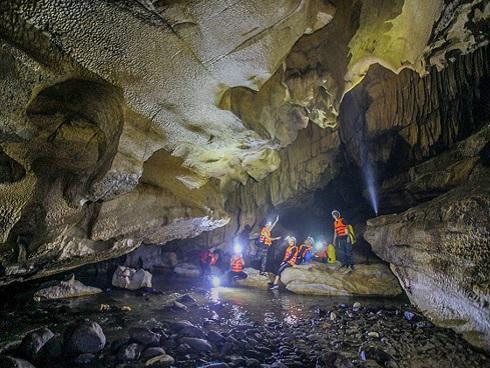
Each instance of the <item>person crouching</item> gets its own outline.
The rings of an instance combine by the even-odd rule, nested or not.
[[[230,285],[235,281],[247,278],[249,276],[243,271],[244,267],[244,261],[241,248],[237,243],[234,248],[234,252],[231,258],[230,264],[231,268],[228,274],[228,278]]]
[[[288,246],[286,249],[284,257],[282,262],[279,267],[273,284],[270,289],[278,289],[279,287],[280,276],[285,269],[289,267],[295,267],[298,253],[298,248],[296,244],[296,238],[292,237],[288,237]]]

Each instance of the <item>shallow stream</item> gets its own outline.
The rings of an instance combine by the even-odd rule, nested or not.
[[[253,289],[224,287],[215,288],[170,277],[156,275],[153,284],[163,294],[152,294],[112,289],[105,289],[104,293],[95,296],[52,302],[36,303],[32,301],[32,292],[26,291],[4,300],[1,308],[0,349],[15,346],[27,332],[43,326],[49,327],[52,331],[62,333],[67,325],[78,319],[90,319],[101,325],[109,343],[122,338],[127,338],[129,327],[143,327],[167,332],[171,321],[188,320],[203,330],[205,334],[212,330],[222,333],[226,337],[234,336],[237,329],[254,328],[265,337],[260,344],[272,352],[260,362],[269,364],[278,363],[277,367],[323,366],[328,367],[321,356],[327,354],[334,363],[331,367],[344,367],[336,363],[331,354],[341,354],[341,358],[349,360],[353,366],[372,367],[380,366],[393,367],[489,367],[489,361],[487,356],[472,350],[470,346],[452,331],[435,327],[419,314],[411,322],[404,317],[404,311],[413,311],[405,298],[392,299],[302,296],[283,291],[269,291]],[[251,346],[242,352],[234,350],[230,353],[215,353],[208,355],[179,354],[178,349],[166,348],[166,352],[176,357],[175,366],[187,367],[202,366],[209,362],[228,362],[237,355],[252,360],[261,356],[250,357]],[[190,295],[197,303],[188,304],[188,311],[171,306],[172,302],[183,295]],[[101,356],[101,361],[88,366],[116,366],[116,362],[107,363],[111,352],[105,351]],[[389,363],[380,357],[368,349],[381,349],[390,356]],[[144,362],[134,361],[122,366],[139,368]],[[353,302],[360,302],[363,308],[352,308]],[[100,305],[108,305],[110,310],[101,312]],[[57,367],[74,366],[59,362]],[[129,307],[131,311],[121,311],[123,306]],[[248,366],[242,362],[231,366]]]

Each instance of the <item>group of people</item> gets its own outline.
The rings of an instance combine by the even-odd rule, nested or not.
[[[339,260],[341,264],[341,268],[351,272],[354,268],[354,264],[352,250],[352,246],[355,242],[355,235],[352,226],[345,223],[343,218],[338,210],[332,211],[333,223],[333,236],[332,243],[328,244],[325,240],[320,241],[319,248],[315,250],[314,239],[309,235],[299,246],[295,237],[291,236],[286,237],[287,245],[281,262],[275,274],[275,278],[270,284],[270,289],[278,289],[281,275],[285,269],[313,261],[335,263],[336,261],[336,254],[339,254]],[[256,240],[257,252],[256,256],[259,269],[262,275],[266,275],[266,267],[268,258],[274,242],[282,237],[273,237],[272,232],[279,220],[279,216],[277,216],[274,222],[268,222],[261,229]],[[240,244],[235,244],[233,252],[228,264],[229,271],[226,273],[228,282],[233,284],[233,281],[247,278],[247,274],[244,272],[245,262]],[[207,275],[211,273],[211,266],[217,266],[220,261],[223,265],[223,258],[219,250],[212,252],[206,250],[201,252],[200,259],[202,275]]]

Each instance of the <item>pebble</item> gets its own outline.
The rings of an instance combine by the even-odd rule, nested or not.
[[[150,359],[145,362],[145,366],[152,366],[154,365],[166,367],[167,366],[171,366],[175,361],[175,359],[171,356],[167,354],[164,354],[157,356]]]
[[[160,342],[160,335],[155,333],[147,328],[145,327],[137,327],[129,329],[129,333],[131,339],[145,346],[158,346]]]
[[[138,359],[142,350],[142,346],[136,343],[131,343],[127,345],[120,348],[117,354],[117,359],[122,362],[133,361]]]

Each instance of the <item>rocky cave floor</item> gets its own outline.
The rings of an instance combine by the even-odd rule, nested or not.
[[[202,285],[176,284],[162,277],[155,285],[161,285],[159,294],[106,289],[102,294],[76,299],[38,303],[31,302],[32,292],[23,292],[8,300],[3,299],[0,311],[0,350],[3,354],[28,360],[38,367],[128,367],[159,366],[188,367],[398,367],[489,367],[490,357],[472,349],[462,338],[450,330],[436,327],[407,304],[405,299],[359,299],[298,296],[285,291],[273,292],[241,288],[210,288]],[[56,335],[37,352],[35,343],[19,348],[19,341],[31,331],[43,327],[49,328]],[[87,321],[95,322],[101,327],[106,340],[105,347],[97,353],[79,354],[88,346],[101,343],[100,331]],[[84,326],[92,335],[82,333],[68,343],[67,338],[74,330],[74,326]],[[3,360],[4,367],[19,366],[10,361]],[[100,311],[102,304],[108,310]]]

